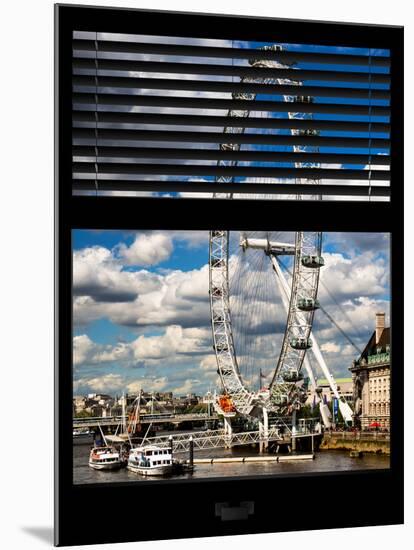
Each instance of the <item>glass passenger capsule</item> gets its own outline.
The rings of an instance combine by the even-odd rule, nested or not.
[[[317,136],[319,135],[319,131],[315,129],[309,128],[305,129],[302,129],[298,130],[298,134],[305,137]]]
[[[300,338],[292,338],[289,343],[292,348],[298,350],[306,350],[312,347],[312,342],[310,338],[298,337]]]
[[[314,255],[305,255],[301,257],[301,262],[304,267],[313,268],[318,268],[323,267],[325,263],[323,258],[322,256]]]
[[[314,99],[313,96],[296,96],[295,99],[296,102],[303,103],[313,103]]]
[[[297,301],[297,307],[302,311],[313,311],[320,308],[320,305],[318,300],[317,299],[307,298],[299,298]]]
[[[293,382],[291,383],[297,382],[303,379],[303,375],[299,372],[298,372],[294,369],[290,369],[282,374],[282,379],[286,382]]]
[[[273,403],[274,404],[280,406],[289,404],[288,403],[288,396],[284,394],[280,394],[276,393],[274,395],[273,393],[271,400]]]
[[[217,346],[216,347],[217,351],[228,351],[228,347],[227,343],[219,343],[215,345]]]

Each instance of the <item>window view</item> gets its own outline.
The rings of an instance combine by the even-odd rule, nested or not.
[[[84,32],[76,30],[73,34],[73,193],[84,195],[194,197],[388,201],[390,178],[390,50],[281,43]]]
[[[390,438],[390,371],[391,367],[390,308],[390,233],[203,231],[153,231],[73,230],[73,478],[75,484],[291,474],[362,469],[389,468]]]

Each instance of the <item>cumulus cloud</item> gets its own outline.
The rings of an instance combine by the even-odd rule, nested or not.
[[[120,258],[126,265],[143,266],[153,266],[169,259],[173,249],[173,243],[171,237],[164,233],[157,232],[148,234],[142,233],[137,235],[133,243],[129,246],[122,243],[117,250]]]
[[[108,303],[117,303],[130,302],[136,299],[139,293],[146,293],[159,287],[160,283],[157,275],[144,270],[137,272],[128,272],[123,270],[123,266],[115,259],[111,251],[104,247],[97,246],[74,251],[73,256],[73,293],[75,297],[86,296],[97,302]]]
[[[336,300],[341,301],[345,299],[355,299],[361,296],[367,297],[380,295],[386,292],[389,281],[389,263],[372,251],[367,251],[359,255],[348,259],[339,253],[324,253],[325,265],[321,271],[321,282],[320,295],[321,301],[329,302],[331,300],[326,291],[326,286],[329,290],[330,294],[335,296]]]
[[[73,360],[74,366],[78,366],[87,364],[92,365],[112,362],[116,361],[121,362],[132,359],[133,355],[132,350],[128,344],[121,342],[115,345],[116,346],[98,344],[94,342],[85,334],[73,337]]]
[[[217,368],[217,361],[215,355],[211,354],[212,355],[208,355],[201,360],[200,364],[200,368],[206,371],[216,372]]]
[[[172,390],[174,394],[183,395],[194,392],[194,387],[199,383],[199,379],[188,379],[181,385],[176,387]]]
[[[111,393],[123,390],[125,386],[125,379],[119,374],[112,373],[104,375],[90,378],[81,378],[74,380],[73,388],[75,392],[84,391],[82,392],[96,393],[100,392],[105,393]]]
[[[165,376],[157,378],[148,378],[144,380],[137,381],[126,383],[126,388],[129,393],[134,394],[138,394],[141,390],[146,391],[152,392],[156,392],[165,390],[168,385],[169,379]]]
[[[204,231],[194,231],[177,230],[173,231],[169,231],[168,234],[174,241],[183,242],[189,248],[198,248],[202,246],[208,246],[208,232]]]
[[[170,271],[164,274],[146,273],[141,271],[131,274],[139,294],[136,299],[127,303],[98,301],[88,296],[79,296],[75,298],[73,306],[75,323],[83,325],[99,318],[107,318],[117,324],[136,327],[155,326],[164,326],[172,324],[179,324],[185,328],[206,326],[209,322],[208,273],[208,266],[206,265],[201,268],[185,272],[180,270]]]
[[[386,257],[390,254],[390,234],[388,233],[346,232],[330,232],[323,234],[323,248],[330,247],[334,247],[344,255],[350,257],[354,257],[366,251],[373,251]]]
[[[169,325],[163,334],[152,336],[141,335],[130,343],[120,342],[115,345],[103,345],[95,343],[86,334],[73,337],[73,347],[74,365],[78,366],[85,365],[99,365],[107,363],[116,363],[117,365],[132,366],[138,365],[145,366],[149,365],[182,363],[186,361],[186,355],[190,360],[195,356],[205,355],[210,349],[211,334],[209,330],[198,328],[183,328],[177,325]]]
[[[84,335],[75,336],[73,339],[73,361],[74,365],[79,365],[85,362],[90,359],[96,351],[96,345],[88,336],[84,334]]]
[[[333,342],[324,342],[320,347],[321,351],[325,353],[337,353],[339,352],[341,348],[337,343]]]
[[[205,330],[195,328],[183,329],[181,326],[175,325],[168,326],[164,334],[159,336],[149,336],[141,335],[131,344],[135,358],[141,360],[147,361],[165,359],[172,361],[176,355],[194,355],[206,353],[208,340],[210,336]]]

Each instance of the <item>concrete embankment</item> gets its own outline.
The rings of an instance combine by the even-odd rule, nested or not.
[[[283,462],[303,460],[312,460],[316,457],[313,453],[311,454],[297,454],[265,456],[232,457],[200,458],[195,458],[193,461],[194,464],[211,464],[234,463],[244,463]],[[187,464],[189,462],[188,460],[184,462]]]
[[[367,453],[390,454],[390,440],[388,434],[368,434],[364,435],[359,433],[355,435],[346,433],[325,433],[320,446],[320,450],[342,450],[357,451]]]

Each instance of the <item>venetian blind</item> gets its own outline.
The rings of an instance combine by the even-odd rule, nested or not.
[[[72,144],[73,194],[147,195],[180,197],[191,196],[201,197],[348,200],[390,200],[390,51],[300,44],[265,43],[158,36],[79,32],[73,32],[73,129]]]

